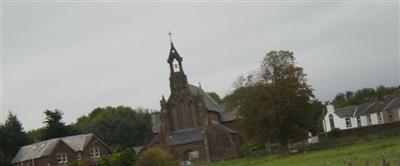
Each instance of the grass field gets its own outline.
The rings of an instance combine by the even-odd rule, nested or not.
[[[389,138],[375,139],[371,141],[361,141],[355,144],[339,147],[297,154],[289,156],[269,155],[264,157],[254,158],[246,158],[223,161],[210,164],[206,166],[278,166],[326,166],[349,165],[347,161],[352,160],[354,165],[361,166],[365,166],[368,159],[371,166],[377,166],[382,164],[382,155],[385,154],[389,161],[391,166],[400,166],[400,137]]]

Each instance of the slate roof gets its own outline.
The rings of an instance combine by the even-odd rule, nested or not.
[[[234,133],[236,134],[237,132],[224,125],[223,125],[216,121],[211,121],[212,126],[219,130],[220,130],[226,133]]]
[[[388,110],[397,109],[395,108],[400,108],[400,97],[396,97],[394,98],[389,99],[382,101],[377,101],[369,103],[364,103],[359,105],[351,106],[344,107],[335,109],[335,114],[342,118],[347,117],[356,117],[360,116],[374,113],[378,112],[382,112]]]
[[[222,110],[221,113],[221,122],[227,122],[235,120],[239,118],[239,112],[240,106],[235,107],[233,110],[227,110],[227,109],[224,103],[220,104],[221,110]]]
[[[385,112],[387,110],[391,110],[395,109],[400,108],[400,97],[398,97],[394,98],[387,106],[387,107],[384,108]]]
[[[335,114],[342,118],[345,117],[352,117],[357,107],[358,106],[348,106],[346,107],[335,109]]]
[[[80,134],[82,135],[69,136],[60,138],[56,138],[43,141],[21,147],[18,152],[15,156],[11,163],[13,164],[16,163],[28,160],[36,159],[44,157],[50,155],[55,147],[57,146],[60,141],[62,141],[65,143],[75,151],[77,152],[79,151],[83,151],[83,150],[86,145],[94,135],[92,134]]]
[[[202,98],[204,102],[207,109],[211,111],[215,111],[219,113],[220,113],[221,109],[218,103],[215,102],[205,91],[198,87],[193,85],[189,84],[189,90],[194,94],[199,94]]]
[[[204,139],[204,135],[202,129],[200,128],[194,128],[192,129],[175,131],[171,132],[171,134],[169,138],[169,144],[172,145],[177,145],[189,143],[196,142],[200,141]]]

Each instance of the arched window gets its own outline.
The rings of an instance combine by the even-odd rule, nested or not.
[[[192,114],[193,124],[194,127],[199,126],[199,115],[198,110],[194,103],[192,102],[190,102],[189,105],[190,110]]]
[[[179,63],[175,58],[172,63],[173,71],[176,72],[180,72],[180,68]]]
[[[173,104],[170,108],[170,116],[173,124],[172,125],[174,130],[176,130],[178,126],[177,121],[177,111],[175,106]]]
[[[178,112],[182,115],[180,115],[181,117],[180,122],[181,120],[181,128],[185,129],[188,128],[189,128],[188,121],[188,117],[187,113],[188,115],[187,111],[188,112],[186,103],[182,100],[180,100],[180,112]]]
[[[331,113],[329,116],[329,120],[331,128],[331,129],[334,128],[335,128],[333,116]]]

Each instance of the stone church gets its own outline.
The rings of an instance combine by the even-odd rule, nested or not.
[[[148,146],[158,146],[169,149],[176,158],[182,161],[189,161],[197,163],[216,161],[235,157],[242,143],[242,139],[238,129],[238,121],[237,110],[227,111],[222,111],[222,106],[217,103],[204,91],[199,87],[189,84],[183,68],[182,58],[172,43],[171,41],[171,46],[167,62],[168,62],[170,70],[170,89],[171,93],[167,101],[163,96],[160,102],[161,108],[160,112],[152,114],[153,130],[156,135]]]

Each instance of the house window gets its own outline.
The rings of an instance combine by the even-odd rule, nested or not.
[[[345,118],[346,126],[347,127],[351,127],[352,125],[351,126],[351,122],[350,118]]]
[[[81,154],[80,151],[77,155],[77,160],[81,160]]]
[[[391,111],[388,111],[388,115],[389,121],[392,121],[393,119],[393,115]]]
[[[67,163],[68,161],[66,153],[57,153],[58,164],[59,163]]]
[[[363,126],[361,124],[361,118],[359,117],[357,117],[357,123],[358,127],[359,127]]]
[[[90,151],[90,157],[93,158],[99,158],[100,156],[100,151],[98,147],[94,148],[91,148]]]
[[[329,120],[331,128],[331,129],[334,128],[335,128],[333,116],[331,113],[329,116]]]
[[[382,123],[382,116],[380,112],[377,113],[378,123]]]
[[[372,124],[371,117],[370,115],[367,115],[367,121],[368,125],[371,125]]]

